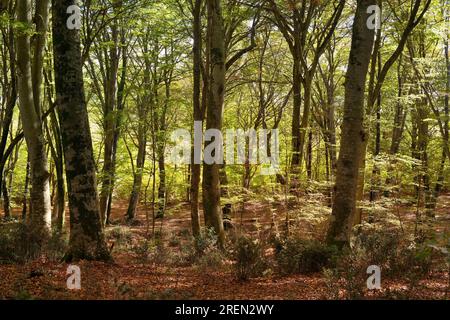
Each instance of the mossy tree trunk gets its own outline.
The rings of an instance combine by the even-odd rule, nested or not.
[[[65,166],[68,189],[70,217],[70,245],[66,257],[67,262],[82,259],[107,261],[111,259],[104,238],[99,207],[99,201],[96,186],[96,177],[92,143],[84,92],[80,40],[80,34],[78,30],[70,30],[66,27],[67,7],[77,4],[75,0],[53,0],[53,39],[54,61],[58,115],[61,127],[62,142],[64,151]]]
[[[225,88],[225,63],[224,34],[222,13],[220,0],[207,0],[208,18],[208,28],[210,28],[210,49],[208,53],[210,56],[210,67],[208,100],[206,120],[206,130],[211,129],[221,130],[222,126],[222,118]],[[220,187],[219,172],[221,164],[214,163],[209,165],[205,163],[203,169],[203,203],[206,227],[213,228],[218,237],[219,245],[224,246],[225,238],[220,203]]]

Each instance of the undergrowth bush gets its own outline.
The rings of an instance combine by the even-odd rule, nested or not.
[[[45,232],[39,231],[25,223],[11,222],[0,226],[0,263],[24,263],[36,259],[41,256],[45,256],[51,260],[61,260],[63,257],[67,249],[67,238],[66,234],[56,231],[49,234]]]
[[[260,242],[256,241],[244,236],[240,236],[237,240],[234,247],[234,257],[236,261],[234,268],[235,274],[238,279],[243,281],[247,280],[252,277],[257,277],[262,275],[267,268],[264,255],[264,249]]]
[[[218,240],[213,230],[209,229],[205,229],[199,237],[185,241],[181,241],[179,237],[175,236],[169,239],[168,243],[169,247],[165,250],[167,257],[167,263],[173,266],[182,267],[191,266],[193,265],[202,271],[206,271],[210,269],[219,269],[224,266],[224,261],[226,258],[225,252],[218,248],[217,242]]]
[[[339,298],[352,299],[362,299],[368,294],[367,285],[367,268],[372,265],[380,267],[382,272],[381,276],[382,280],[387,278],[405,281],[408,286],[408,290],[411,290],[419,285],[419,281],[425,278],[430,274],[433,264],[433,248],[423,243],[419,244],[412,240],[407,239],[400,234],[392,230],[386,230],[382,231],[374,230],[370,230],[359,234],[352,243],[351,248],[347,248],[342,251],[337,260],[336,268],[324,270],[324,275],[326,284],[327,298],[334,299],[338,298],[339,294],[337,287],[343,289],[343,295]],[[397,293],[391,295],[392,292],[385,291],[389,298],[395,297],[400,298],[405,294]]]
[[[113,242],[114,244],[114,248],[117,249],[126,249],[132,242],[132,233],[128,227],[118,226],[116,226],[111,229],[106,231],[106,235],[105,237],[107,242]]]
[[[216,248],[216,249],[209,250],[205,252],[197,259],[195,263],[200,272],[207,274],[209,272],[208,271],[212,270],[216,271],[220,270],[225,266],[224,261],[226,257],[224,255],[220,250]]]
[[[202,254],[215,248],[217,248],[218,239],[216,234],[215,233],[214,229],[210,228],[207,228],[202,232],[200,236],[194,238],[194,246],[196,251],[198,255],[202,255]]]
[[[198,237],[194,239],[194,256],[192,259],[198,268],[202,272],[206,272],[211,269],[219,270],[224,266],[225,255],[222,250],[218,248],[218,239],[213,229],[205,229],[203,233]]]
[[[131,250],[135,255],[137,259],[140,263],[146,263],[163,264],[169,259],[167,249],[164,245],[163,242],[157,239],[143,239],[136,244],[131,247]]]
[[[306,274],[318,272],[322,271],[323,268],[333,267],[335,264],[337,249],[333,246],[328,246],[316,240],[305,240],[294,237],[290,237],[281,241],[280,240],[275,244],[276,250],[275,256],[279,270],[283,274],[291,274],[295,273]]]
[[[430,273],[433,261],[433,249],[425,243],[419,243],[413,240],[407,238],[402,234],[395,230],[376,230],[370,229],[359,234],[352,245],[353,251],[357,250],[363,252],[361,254],[369,265],[376,265],[382,268],[384,276],[395,278],[406,278],[413,273],[417,276],[425,276]]]

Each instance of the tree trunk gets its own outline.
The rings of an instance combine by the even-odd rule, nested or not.
[[[10,75],[10,94],[6,98],[6,107],[4,112],[4,116],[1,123],[2,129],[2,133],[0,143],[0,181],[4,180],[3,179],[3,175],[5,166],[7,160],[5,156],[5,151],[9,133],[10,133],[10,129],[13,118],[14,110],[17,100],[17,83],[16,66],[15,57],[14,38],[12,26],[12,21],[8,28],[8,36]],[[9,13],[12,14],[13,12],[12,5],[12,1],[9,5]],[[7,76],[5,73],[5,83],[7,80]],[[1,190],[2,186],[0,184],[0,194],[2,194]],[[6,59],[2,62],[6,64]]]
[[[135,217],[137,206],[139,202],[140,191],[142,184],[143,172],[145,161],[147,140],[144,133],[141,128],[139,136],[138,153],[136,161],[136,169],[134,173],[134,177],[132,190],[127,211],[127,221],[133,221]]]
[[[36,33],[33,37],[33,43],[32,43],[34,54],[33,58],[32,71],[33,94],[34,104],[38,117],[41,117],[41,89],[43,74],[44,57],[47,34],[49,19],[49,0],[38,0],[36,3],[34,22],[36,26]]]
[[[308,134],[307,154],[306,168],[308,180],[312,180],[312,156],[313,150],[312,146],[313,134],[311,130],[310,130]]]
[[[300,161],[302,161],[304,155],[306,139],[310,133],[307,132],[311,129],[308,129],[309,123],[311,103],[311,93],[312,77],[306,76],[303,87],[304,89],[304,95],[303,99],[304,101],[303,105],[304,105],[302,117],[300,125],[299,147],[300,157]]]
[[[2,181],[2,193],[3,201],[4,217],[7,219],[11,217],[10,207],[10,203],[7,185],[6,182],[6,176]]]
[[[61,139],[61,135],[59,125],[57,121],[56,111],[54,109],[51,113],[51,128],[55,142],[53,143],[51,138],[50,131],[48,128],[48,124],[46,124],[48,140],[51,153],[53,160],[56,173],[56,183],[53,184],[54,195],[53,199],[53,212],[52,214],[53,218],[53,222],[57,230],[61,231],[64,225],[65,211],[65,194],[64,171],[64,166],[63,149]]]
[[[445,118],[444,127],[444,139],[443,143],[448,143],[450,138],[449,133],[449,114],[450,86],[450,70],[449,47],[449,42],[447,36],[444,41],[445,42],[444,53],[446,65],[446,88],[444,102],[444,120]],[[443,146],[443,150],[442,155],[440,166],[439,168],[437,181],[434,190],[434,200],[435,198],[434,206],[436,206],[437,200],[442,190],[444,183],[444,175],[445,163],[447,158],[445,150],[444,151],[445,146]],[[450,17],[446,16],[446,23],[449,23]]]
[[[120,80],[118,84],[117,93],[117,113],[115,117],[114,133],[112,153],[111,183],[109,190],[108,199],[108,203],[106,215],[106,223],[109,224],[110,220],[112,205],[113,192],[115,184],[116,164],[118,144],[120,135],[121,134],[122,114],[125,107],[124,95],[126,78],[127,72],[127,63],[128,59],[127,56],[126,47],[122,47],[122,68]],[[125,36],[123,28],[121,31],[121,42],[125,44]]]
[[[381,114],[382,110],[381,105],[381,91],[377,95],[376,110],[375,137],[375,146],[373,156],[373,160],[374,160],[371,180],[370,201],[372,202],[377,200],[380,192],[381,184],[380,169],[377,162],[379,156],[381,152]],[[381,70],[381,54],[378,50],[377,56],[378,70]],[[359,217],[358,223],[361,223],[361,217]]]
[[[113,183],[115,170],[114,165],[114,161],[116,149],[114,148],[116,128],[117,90],[117,85],[119,65],[119,32],[117,19],[114,19],[111,26],[111,46],[108,51],[110,53],[105,57],[110,60],[105,64],[110,68],[107,68],[107,79],[105,85],[104,125],[105,140],[104,145],[104,161],[102,171],[102,181],[100,193],[100,211],[103,224],[107,222],[108,212],[112,201]],[[121,1],[115,0],[113,3],[113,10],[116,11],[121,5]]]
[[[25,178],[23,195],[22,202],[22,220],[25,221],[26,221],[28,209],[28,194],[29,190],[30,170],[30,166],[29,161],[27,156],[27,161]]]
[[[390,148],[390,155],[396,155],[399,150],[400,144],[403,134],[405,123],[406,118],[406,114],[404,110],[403,104],[400,99],[402,98],[403,94],[403,84],[405,80],[403,74],[404,68],[402,72],[402,55],[400,57],[397,70],[398,76],[397,74],[398,80],[397,78],[398,84],[398,100],[396,104],[394,120],[394,127],[393,127],[391,143]]]
[[[378,29],[377,40],[373,53],[371,73],[371,78],[369,84],[367,109],[367,113],[370,114],[379,95],[385,79],[390,69],[400,56],[402,53],[409,37],[412,32],[422,19],[429,8],[432,0],[426,0],[421,12],[419,13],[420,7],[421,9],[422,0],[415,0],[411,5],[412,7],[409,15],[408,22],[398,42],[397,47],[379,71],[378,76],[375,82],[376,58],[379,51],[381,40],[381,28]],[[356,200],[358,202],[363,201],[365,182],[366,153],[369,137],[369,132],[366,132],[366,136],[360,156],[360,171],[358,183],[357,196]],[[362,209],[358,207],[354,223],[361,223]],[[377,4],[381,7],[383,2],[379,1]]]
[[[197,121],[203,125],[199,128],[202,132],[203,126],[204,114],[201,103],[201,84],[202,80],[201,75],[202,53],[202,29],[201,16],[203,0],[195,0],[193,11],[193,109],[194,121]],[[201,170],[200,159],[195,159],[195,148],[201,148],[201,145],[197,145],[192,147],[192,161],[191,166],[190,189],[191,219],[192,235],[196,238],[200,236],[200,232],[199,199],[199,191]]]
[[[43,228],[51,229],[51,203],[50,196],[49,175],[42,124],[39,114],[36,112],[33,93],[33,86],[38,85],[32,82],[31,55],[30,38],[28,34],[24,32],[19,32],[17,36],[17,64],[19,77],[18,78],[19,105],[25,139],[27,144],[30,164],[31,178],[31,211],[29,217],[30,223],[39,230]],[[17,20],[28,25],[31,24],[31,2],[27,0],[17,2]],[[34,52],[35,56],[41,53]],[[42,78],[42,73],[38,75]]]
[[[161,147],[159,147],[158,154],[158,164],[159,174],[158,197],[158,205],[157,218],[163,218],[165,213],[166,201],[166,173],[165,164],[164,149]]]
[[[206,129],[214,129],[221,130],[222,126],[222,117],[225,87],[225,63],[224,34],[222,13],[220,0],[207,0],[208,16],[208,27],[211,35],[210,42],[210,50],[208,53],[210,56],[211,70],[209,82],[207,115],[206,122]],[[209,164],[204,163],[203,172],[203,202],[206,227],[213,228],[218,237],[219,245],[223,248],[225,239],[220,202],[220,187],[219,174],[220,164],[215,163]]]
[[[143,97],[138,106],[138,117],[139,119],[137,132],[138,146],[138,152],[136,160],[136,166],[134,173],[133,186],[126,215],[129,222],[133,221],[135,219],[136,211],[139,201],[142,184],[144,166],[146,157],[148,123],[148,113],[150,109],[154,107],[154,102],[151,96],[152,89],[151,74],[151,64],[147,54],[145,58],[144,80],[145,92]],[[148,54],[148,48],[146,44],[144,46],[144,52]],[[147,227],[148,225],[148,218],[147,220]]]
[[[103,233],[96,184],[95,165],[87,109],[85,98],[83,83],[80,37],[79,30],[69,30],[66,26],[67,15],[66,11],[68,6],[77,4],[75,0],[53,0],[53,39],[55,78],[58,113],[61,127],[62,142],[64,150],[65,165],[68,188],[70,217],[70,232],[69,249],[66,255],[66,261],[89,260],[98,260],[107,261],[112,260],[106,246]]]
[[[366,9],[370,6],[376,4],[376,0],[358,0],[353,27],[351,48],[345,85],[345,97],[340,154],[337,166],[337,172],[331,224],[328,231],[327,240],[328,244],[335,244],[341,247],[348,245],[353,221],[353,217],[356,207],[356,197],[358,182],[360,156],[365,139],[365,134],[363,125],[364,111],[365,84],[372,50],[374,42],[374,30],[370,30],[366,24],[369,17]]]
[[[66,193],[64,179],[64,161],[63,148],[61,138],[61,131],[59,125],[57,122],[55,111],[51,113],[52,120],[53,134],[55,137],[55,161],[57,185],[56,204],[55,208],[56,218],[56,226],[58,230],[62,230],[64,226],[65,220],[65,195]]]
[[[292,158],[291,165],[294,176],[298,173],[301,163],[300,152],[301,154],[300,143],[300,134],[301,136],[300,127],[301,105],[301,81],[300,60],[299,53],[298,56],[294,55],[293,70],[293,105],[292,126],[291,130],[292,138]],[[297,178],[295,176],[292,182],[294,183],[293,187],[295,188],[295,182]]]
[[[394,180],[393,170],[393,166],[397,160],[395,158],[399,151],[400,145],[402,139],[405,126],[407,113],[401,100],[403,96],[403,84],[405,80],[405,77],[402,72],[402,55],[400,57],[397,69],[398,95],[397,94],[398,100],[396,104],[392,134],[391,142],[389,152],[390,157],[388,167],[388,176],[386,179],[386,184],[387,188],[384,193],[385,197],[390,195],[389,189],[394,183],[395,185],[399,182]]]
[[[330,100],[327,115],[327,121],[329,141],[328,142],[330,165],[331,170],[330,171],[332,176],[335,176],[336,172],[337,161],[336,132],[335,110],[334,101],[334,93],[333,96]]]

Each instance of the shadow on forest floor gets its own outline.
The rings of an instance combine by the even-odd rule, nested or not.
[[[111,264],[83,261],[77,264],[81,270],[81,290],[75,291],[68,290],[66,285],[68,265],[43,256],[35,260],[21,264],[0,264],[0,299],[324,299],[328,298],[405,299],[448,299],[448,276],[446,268],[441,263],[431,268],[419,278],[382,276],[382,290],[374,292],[359,288],[359,295],[350,296],[345,292],[350,290],[348,280],[332,277],[326,272],[315,272],[307,274],[283,273],[277,270],[277,245],[270,245],[271,238],[276,234],[286,234],[286,209],[282,203],[250,202],[236,205],[232,215],[234,229],[228,232],[230,243],[243,234],[261,245],[265,265],[260,274],[245,281],[236,278],[234,254],[223,254],[206,249],[205,257],[195,257],[190,231],[190,217],[189,206],[183,203],[169,206],[165,219],[155,221],[154,238],[147,240],[146,232],[153,233],[151,221],[146,222],[146,215],[151,216],[151,210],[146,211],[141,207],[134,225],[122,225],[123,216],[126,211],[126,202],[116,201],[112,214],[113,225],[107,227],[106,234],[115,262]],[[324,201],[316,195],[306,195],[289,205],[289,233],[304,239],[323,239],[331,209],[323,205]],[[385,199],[364,209],[374,224],[382,224],[388,230],[395,230],[410,235],[414,233],[417,210],[407,203],[393,203]],[[426,225],[440,235],[448,233],[450,224],[450,194],[441,197],[433,224]],[[363,273],[359,285],[366,282],[368,275]],[[237,250],[229,244],[231,253]]]

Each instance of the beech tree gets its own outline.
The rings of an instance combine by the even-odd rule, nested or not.
[[[221,0],[207,0],[208,19],[209,49],[210,68],[208,71],[208,102],[206,112],[206,130],[211,129],[221,130],[222,126],[222,118],[225,88],[225,61],[224,34],[221,4]],[[213,228],[218,237],[219,244],[223,247],[225,239],[224,229],[222,219],[222,213],[220,203],[220,191],[219,168],[220,164],[216,163],[208,164],[204,162],[203,169],[203,204],[206,227]],[[213,141],[222,147],[223,141]],[[214,152],[220,152],[217,148]]]
[[[139,285],[157,283],[146,278],[157,276],[169,287],[175,274],[193,282],[192,270],[217,270],[222,264],[241,281],[254,277],[270,288],[267,271],[284,274],[326,271],[322,278],[332,277],[334,284],[356,284],[331,290],[332,298],[365,294],[367,262],[388,271],[385,290],[370,291],[370,298],[380,298],[405,277],[393,271],[410,269],[416,284],[424,278],[434,286],[407,291],[408,298],[428,291],[432,297],[444,298],[448,272],[441,267],[448,257],[448,237],[450,174],[449,92],[450,88],[449,38],[450,0],[89,0],[0,0],[0,274],[6,269],[12,283],[20,283],[20,292],[0,279],[0,299],[38,292],[58,297],[73,293],[48,288],[44,269],[58,261],[91,260],[82,263],[104,284],[111,266],[91,261],[116,262],[113,282],[106,291],[96,289],[94,298],[148,296]],[[21,281],[23,265],[28,270],[33,281]],[[201,272],[214,280],[224,272]],[[132,275],[117,270],[143,270]]]
[[[352,30],[352,40],[345,85],[345,98],[340,150],[337,165],[337,171],[335,189],[335,196],[333,204],[332,220],[327,235],[327,242],[341,247],[348,244],[351,229],[353,225],[353,219],[356,208],[356,196],[359,173],[359,156],[366,138],[363,127],[364,113],[364,97],[368,70],[374,42],[375,30],[368,27],[367,22],[369,18],[368,7],[375,4],[376,0],[358,0]]]
[[[46,36],[49,6],[47,0],[40,0],[36,1],[36,31],[39,33],[31,44],[29,29],[31,25],[32,2],[29,0],[17,1],[16,7],[17,21],[21,23],[22,28],[18,31],[16,36],[17,50],[17,60],[19,105],[25,139],[27,144],[31,176],[31,213],[29,218],[32,225],[39,229],[46,228],[50,229],[51,225],[51,205],[50,196],[49,175],[43,128],[41,118],[40,97],[42,78],[42,65],[43,53]]]
[[[54,60],[56,86],[57,106],[61,130],[69,198],[70,224],[70,246],[65,258],[68,261],[85,260],[103,260],[108,262],[111,258],[104,239],[97,191],[96,176],[89,122],[85,99],[79,31],[75,29],[71,30],[67,27],[67,8],[75,4],[76,0],[54,0],[52,8],[53,17],[52,21]]]

